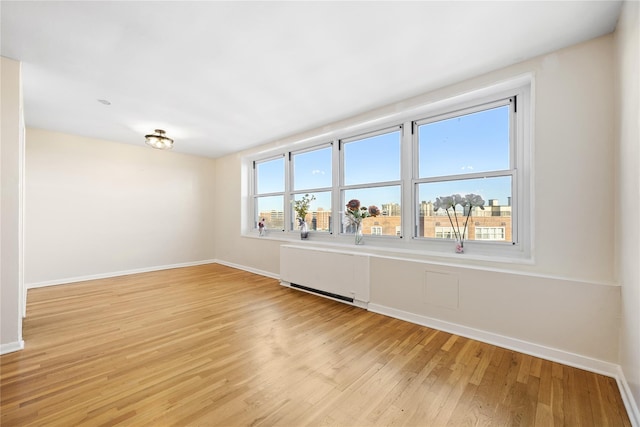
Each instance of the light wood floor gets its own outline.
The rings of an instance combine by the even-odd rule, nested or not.
[[[437,426],[510,425],[535,426],[630,426],[617,387],[613,379],[373,313],[341,303],[280,286],[276,280],[213,264],[30,290],[24,328],[25,350],[1,356],[1,426],[48,425],[251,426],[356,426],[381,425]]]

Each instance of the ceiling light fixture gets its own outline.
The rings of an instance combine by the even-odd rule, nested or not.
[[[153,134],[145,135],[145,143],[150,146],[157,149],[167,150],[172,148],[174,143],[173,139],[169,138],[165,136],[165,131],[160,129],[156,129]]]

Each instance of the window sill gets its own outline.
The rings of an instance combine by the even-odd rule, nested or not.
[[[454,251],[454,242],[450,240],[436,242],[419,239],[406,239],[384,236],[364,236],[364,245],[355,245],[353,236],[349,235],[336,236],[329,234],[320,234],[311,232],[309,239],[301,240],[298,232],[269,231],[265,236],[260,236],[255,232],[241,235],[253,239],[281,242],[287,244],[298,244],[311,248],[324,249],[406,260],[425,261],[459,265],[469,264],[473,266],[491,264],[515,264],[530,265],[534,264],[533,257],[528,255],[516,245],[509,245],[505,243],[465,242],[465,252],[460,254]]]

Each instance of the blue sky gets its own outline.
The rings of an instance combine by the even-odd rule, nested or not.
[[[420,178],[426,178],[509,169],[509,105],[423,125],[418,127],[419,154],[418,171]],[[400,155],[401,133],[399,130],[342,144],[345,168],[344,173],[345,185],[356,185],[374,182],[396,181],[400,179]],[[448,182],[424,183],[418,186],[418,200],[434,201],[436,197],[458,193],[462,195],[473,193],[481,195],[485,200],[498,199],[500,205],[507,204],[507,199],[510,195],[511,181],[510,177],[466,179]],[[293,155],[293,172],[294,192],[315,188],[330,188],[332,184],[331,145],[321,149]],[[285,159],[283,157],[274,161],[258,163],[258,193],[283,191]],[[365,205],[375,204],[380,207],[383,203],[400,203],[400,186],[387,186],[382,188],[349,190],[345,193],[345,199],[358,198]],[[331,192],[315,193],[316,199],[312,204],[311,211],[318,208],[331,209]],[[274,204],[270,209],[281,210],[281,198],[270,201],[262,200],[261,208]]]

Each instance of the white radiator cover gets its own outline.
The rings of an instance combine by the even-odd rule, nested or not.
[[[295,284],[321,291],[354,299],[353,304],[364,308],[368,306],[370,295],[369,255],[336,250],[316,248],[294,245],[281,245],[280,250],[280,278],[283,285]]]

